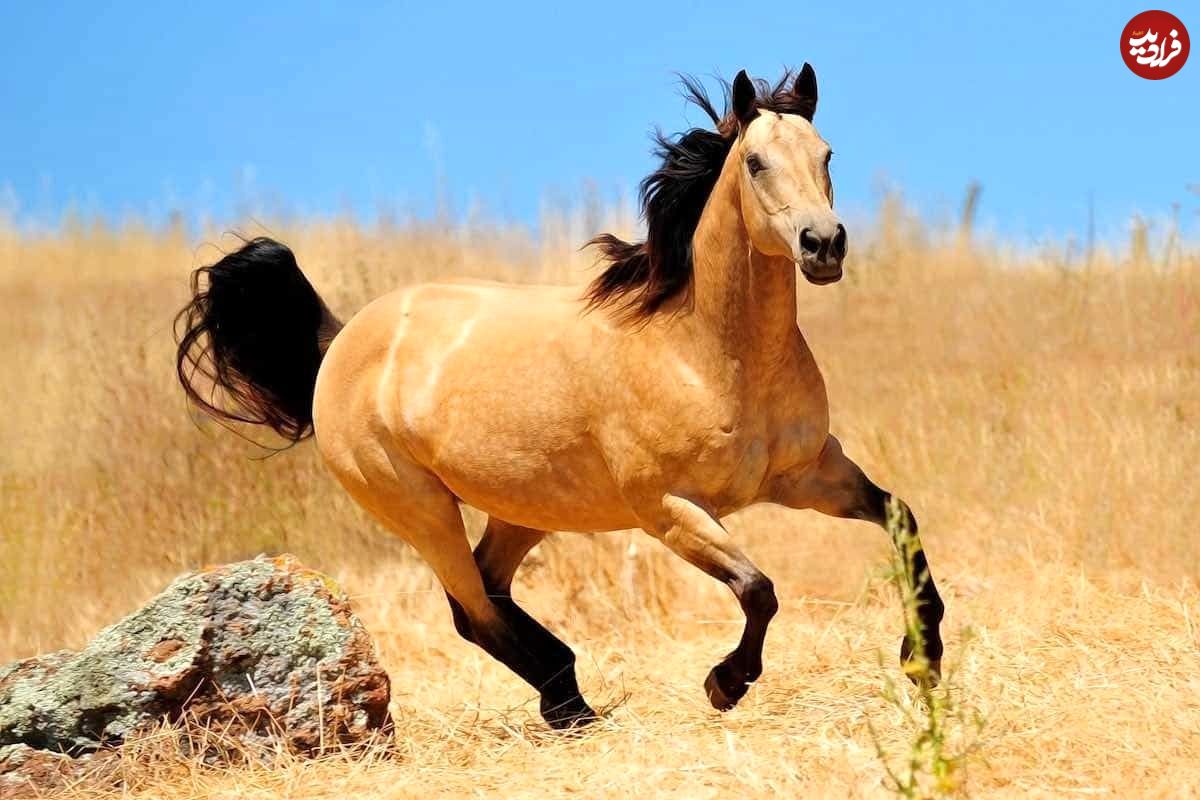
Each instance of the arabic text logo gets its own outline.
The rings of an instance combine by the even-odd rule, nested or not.
[[[1162,10],[1149,10],[1136,15],[1124,27],[1120,41],[1122,57],[1129,69],[1142,78],[1157,80],[1167,78],[1177,73],[1187,60],[1190,50],[1190,40],[1187,29],[1177,17]]]

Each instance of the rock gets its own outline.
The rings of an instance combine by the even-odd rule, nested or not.
[[[35,749],[23,744],[0,746],[0,798],[7,799],[43,797],[46,791],[86,785],[90,786],[113,782],[120,760],[113,751],[100,751],[76,757],[61,753]]]
[[[98,634],[81,652],[59,651],[0,667],[0,745],[23,745],[48,754],[33,760],[38,771],[64,754],[74,757],[112,747],[164,720],[219,727],[225,740],[252,746],[281,741],[294,751],[311,754],[327,746],[362,741],[388,726],[389,679],[376,660],[372,642],[334,581],[305,567],[290,555],[235,563],[180,577],[141,609]],[[28,766],[31,757],[8,755],[0,764],[0,774],[16,760]]]

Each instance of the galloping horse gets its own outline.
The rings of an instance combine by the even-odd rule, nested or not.
[[[812,125],[818,95],[815,72],[807,65],[773,85],[737,74],[723,116],[694,81],[683,79],[689,97],[716,126],[657,140],[661,165],[640,186],[647,238],[634,244],[606,234],[593,240],[608,266],[583,295],[571,288],[475,283],[431,283],[399,290],[374,300],[342,326],[321,301],[285,245],[259,238],[193,274],[193,300],[180,312],[177,372],[192,402],[216,417],[268,426],[294,442],[314,434],[326,465],[354,498],[423,557],[446,590],[458,633],[499,660],[540,692],[542,716],[557,729],[595,720],[577,685],[572,650],[518,606],[509,589],[519,564],[550,530],[600,532],[639,527],[733,591],[745,614],[745,628],[737,647],[710,671],[704,686],[713,707],[732,709],[762,672],[762,646],[777,603],[772,583],[731,540],[720,518],[754,503],[767,502],[885,525],[891,496],[868,479],[830,434],[826,386],[796,322],[796,266],[810,283],[824,285],[840,279],[848,235],[832,209],[831,149]],[[942,605],[918,541],[910,552],[924,651],[916,655],[906,636],[900,659],[926,665],[925,679],[935,680],[940,666]],[[459,504],[488,513],[486,532],[472,553]],[[909,531],[917,530],[907,505],[895,502]]]

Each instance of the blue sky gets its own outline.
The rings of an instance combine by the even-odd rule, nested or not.
[[[1145,6],[1119,2],[1033,3],[729,3],[339,3],[296,0],[287,4],[23,3],[4,0],[0,13],[0,204],[27,221],[52,222],[69,206],[87,215],[164,217],[173,208],[230,221],[244,203],[301,214],[370,213],[380,207],[427,216],[442,184],[456,210],[479,203],[492,217],[535,224],[546,196],[574,196],[589,179],[607,196],[632,192],[650,165],[648,132],[656,125],[673,132],[704,120],[680,101],[673,71],[732,76],[740,67],[773,79],[784,65],[810,61],[818,72],[822,97],[816,122],[836,151],[833,170],[839,206],[852,215],[872,209],[882,181],[900,187],[912,203],[931,217],[952,211],[970,179],[983,183],[981,219],[1007,237],[1024,240],[1084,233],[1091,195],[1100,237],[1121,239],[1134,212],[1163,219],[1177,202],[1190,233],[1200,228],[1200,197],[1185,186],[1200,183],[1200,54],[1167,81],[1142,81],[1124,67],[1117,46],[1123,25]],[[1200,36],[1200,1],[1158,6],[1175,13]]]

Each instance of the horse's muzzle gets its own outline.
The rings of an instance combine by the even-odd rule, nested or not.
[[[835,282],[842,277],[842,264],[847,251],[847,234],[844,226],[838,223],[830,235],[822,235],[813,228],[804,228],[799,235],[799,252],[800,258],[797,263],[807,280],[816,285],[823,285]]]

